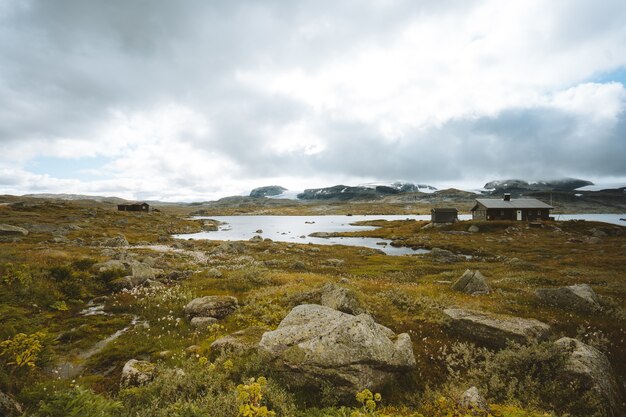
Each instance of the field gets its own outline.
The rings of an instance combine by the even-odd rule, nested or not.
[[[469,412],[458,405],[458,395],[475,385],[490,404],[493,416],[599,416],[615,414],[603,392],[561,379],[567,354],[554,348],[553,341],[563,336],[576,338],[606,355],[617,382],[617,393],[623,397],[626,378],[626,234],[623,227],[583,221],[546,223],[537,227],[515,222],[466,222],[430,228],[420,221],[373,222],[377,230],[352,234],[390,239],[396,245],[435,249],[431,254],[393,257],[358,247],[301,245],[263,241],[226,245],[219,242],[173,240],[170,234],[200,231],[208,224],[187,218],[190,208],[164,207],[157,213],[123,213],[104,203],[31,200],[22,203],[11,200],[0,206],[0,223],[27,228],[28,235],[1,236],[0,260],[0,390],[18,401],[27,415],[46,416],[229,416],[244,415],[327,416],[377,415],[404,416],[461,416]],[[381,400],[341,395],[329,384],[302,386],[286,378],[253,349],[242,353],[218,354],[210,344],[225,335],[255,326],[272,331],[296,305],[319,302],[319,289],[330,282],[347,289],[361,310],[396,333],[409,333],[417,366],[394,379],[381,390]],[[502,348],[484,347],[470,334],[454,333],[443,310],[450,307],[539,320],[552,327],[548,341],[527,345],[509,344]],[[208,295],[234,295],[240,304],[235,312],[204,329],[193,328],[182,309],[192,299]],[[599,297],[600,308],[593,313],[544,303],[536,294],[538,288],[555,288],[588,283]],[[119,386],[123,366],[129,359],[148,360],[154,367],[151,382],[137,386]],[[450,288],[467,269],[481,271],[491,288],[490,294],[470,295]],[[334,212],[392,214],[409,212],[408,203],[400,210],[370,205],[338,206]],[[150,278],[130,285],[120,264],[147,267]],[[303,207],[282,208],[280,213],[299,214]],[[236,213],[236,209],[208,212],[212,215]],[[246,207],[244,211],[262,214],[264,210]]]

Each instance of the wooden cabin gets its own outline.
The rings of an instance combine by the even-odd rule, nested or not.
[[[431,211],[431,223],[453,223],[458,221],[458,210],[455,208],[432,208]]]
[[[118,204],[118,211],[131,211],[148,212],[150,211],[149,204],[148,204],[144,202],[142,203]]]
[[[510,194],[505,194],[503,199],[477,199],[475,205],[472,209],[472,220],[502,220],[525,221],[550,220],[550,211],[553,207],[535,198],[525,198],[511,199]]]

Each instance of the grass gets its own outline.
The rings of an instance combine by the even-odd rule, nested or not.
[[[104,204],[42,202],[30,207],[1,206],[0,223],[18,224],[39,231],[0,243],[0,342],[20,333],[46,332],[46,342],[36,367],[21,373],[16,385],[8,382],[6,368],[0,369],[0,390],[16,395],[30,413],[38,408],[39,401],[51,398],[50,393],[69,389],[70,381],[58,380],[51,371],[58,362],[78,360],[76,356],[127,325],[137,316],[137,324],[84,362],[85,368],[76,383],[123,405],[120,416],[143,407],[156,413],[176,413],[177,407],[192,412],[195,406],[208,411],[211,399],[231,390],[244,379],[271,373],[257,357],[232,358],[234,368],[224,367],[225,358],[215,358],[209,346],[216,338],[253,325],[274,329],[295,304],[314,301],[313,292],[328,282],[339,282],[353,290],[362,307],[378,322],[396,331],[410,333],[418,367],[383,393],[386,408],[394,415],[433,412],[428,392],[451,396],[447,384],[451,383],[447,362],[451,346],[466,341],[448,332],[442,309],[454,306],[542,320],[553,327],[554,335],[575,337],[603,348],[621,382],[626,376],[625,299],[624,266],[626,262],[624,231],[621,227],[589,222],[561,222],[537,228],[510,222],[464,222],[439,228],[424,229],[425,222],[405,220],[367,222],[380,228],[349,235],[379,237],[412,247],[447,249],[467,256],[450,263],[440,263],[430,255],[386,256],[357,247],[303,245],[272,242],[244,243],[244,253],[213,253],[218,242],[198,241],[175,242],[168,236],[173,233],[198,231],[202,225],[174,211],[151,214],[121,213]],[[181,366],[197,379],[187,399],[146,405],[159,392],[155,386],[134,392],[118,392],[121,366],[130,358],[157,361],[165,378],[175,378],[171,370]],[[189,271],[187,278],[177,281],[162,280],[164,285],[119,292],[110,287],[111,278],[97,271],[97,263],[115,258],[148,262],[168,276],[171,271]],[[604,311],[593,315],[566,311],[541,304],[534,295],[535,288],[578,284],[589,283],[602,299]],[[190,328],[182,308],[190,299],[206,295],[234,295],[241,307],[209,332]],[[324,413],[339,413],[328,395],[292,392],[277,377],[272,379],[272,405],[300,415],[319,415],[312,407],[333,406]],[[471,296],[452,291],[449,285],[467,269],[480,269],[494,290],[487,296]],[[180,250],[157,252],[147,248],[106,248],[103,242],[122,233],[131,244],[179,244]],[[493,415],[535,415],[535,409],[515,408],[514,398],[500,398]],[[92,298],[104,297],[106,315],[86,316],[78,314]],[[201,379],[198,361],[207,357],[215,375],[209,380]],[[592,239],[595,228],[608,234],[597,241]],[[53,309],[56,302],[66,302],[67,311]],[[478,233],[464,233],[472,223],[479,227]],[[340,208],[358,214],[357,204]],[[206,261],[199,261],[194,252],[206,254]],[[83,401],[99,401],[82,392]],[[219,269],[222,277],[215,277],[210,270]],[[68,241],[52,241],[62,234]]]

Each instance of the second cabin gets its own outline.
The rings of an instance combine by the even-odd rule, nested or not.
[[[510,194],[505,194],[503,199],[477,199],[475,205],[472,209],[472,220],[502,220],[525,221],[550,220],[550,211],[553,207],[535,198],[527,198],[511,199]]]

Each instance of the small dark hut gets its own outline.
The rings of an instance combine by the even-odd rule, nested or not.
[[[458,210],[455,208],[432,208],[431,211],[431,223],[453,223],[458,221]]]
[[[118,205],[118,211],[132,211],[149,212],[150,209],[148,204],[144,202],[144,203],[119,204]]]
[[[550,211],[553,207],[535,198],[527,198],[511,199],[510,194],[505,194],[503,199],[477,199],[475,205],[472,209],[472,216],[473,220],[508,220],[525,221],[550,220]]]

